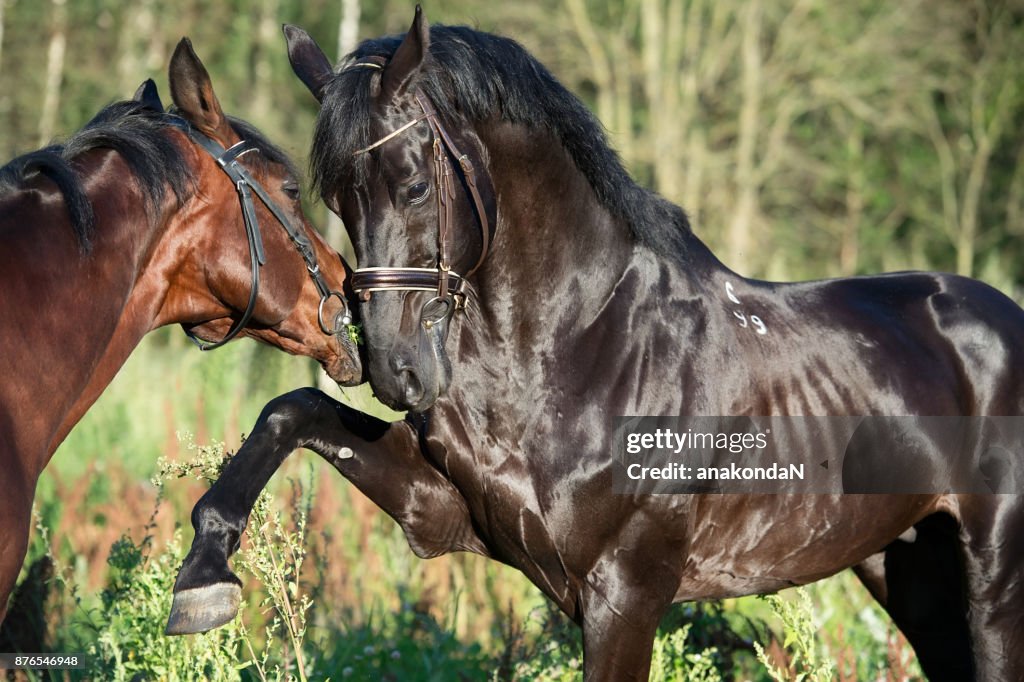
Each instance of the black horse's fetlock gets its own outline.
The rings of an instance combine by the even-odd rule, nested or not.
[[[241,580],[228,568],[227,557],[222,548],[222,542],[213,542],[198,534],[192,548],[183,563],[174,586],[174,596],[165,633],[169,635],[193,634],[210,630],[225,624],[233,619],[237,613],[241,600]]]

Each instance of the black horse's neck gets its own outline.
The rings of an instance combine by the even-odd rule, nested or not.
[[[637,237],[637,229],[609,210],[597,197],[594,188],[551,133],[502,122],[478,128],[489,159],[488,169],[499,200],[496,240],[483,268],[476,274],[476,303],[482,318],[469,326],[495,338],[486,339],[489,343],[515,341],[535,344],[537,337],[549,337],[557,326],[564,333],[583,328],[598,315],[626,271],[638,259],[658,263],[674,295],[696,298],[717,274],[729,271],[686,227],[677,237],[679,249],[667,254]],[[529,338],[510,339],[526,331]]]
[[[599,198],[591,184],[554,136],[543,130],[502,122],[477,128],[488,154],[490,175],[499,201],[495,241],[484,267],[475,276],[476,295],[468,313],[456,325],[453,365],[465,368],[481,363],[498,372],[503,366],[518,377],[531,377],[540,348],[545,357],[615,351],[611,347],[601,350],[602,340],[616,333],[609,310],[625,304],[620,299],[628,295],[630,307],[645,307],[655,314],[665,299],[699,302],[727,270],[688,228],[675,237],[680,248],[667,253],[637,236],[637,229],[615,214]],[[685,328],[685,319],[673,322]],[[628,339],[614,342],[621,347]]]

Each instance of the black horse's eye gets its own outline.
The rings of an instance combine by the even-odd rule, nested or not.
[[[418,204],[424,201],[428,195],[429,191],[429,184],[426,182],[417,182],[408,188],[407,193],[407,199],[410,204]]]

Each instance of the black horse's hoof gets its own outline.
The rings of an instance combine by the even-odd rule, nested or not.
[[[219,583],[211,585],[183,590],[174,594],[165,634],[174,635],[194,634],[208,631],[230,622],[237,614],[241,600],[241,588],[233,583]]]

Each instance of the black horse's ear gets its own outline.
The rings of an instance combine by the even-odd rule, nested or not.
[[[286,38],[289,60],[295,73],[311,92],[318,101],[322,101],[323,91],[334,75],[330,62],[322,50],[308,33],[302,29],[292,25],[286,24],[282,27]]]
[[[175,50],[170,62],[169,77],[172,98],[182,115],[205,134],[216,139],[225,144],[231,140],[230,126],[214,91],[209,74],[193,49],[189,38],[182,38]]]
[[[138,88],[135,92],[132,99],[144,105],[144,106],[157,112],[163,112],[164,108],[155,83],[152,79],[146,79]]]
[[[388,101],[404,93],[409,87],[419,70],[429,50],[430,39],[429,30],[429,25],[425,19],[421,7],[417,3],[413,23],[402,42],[386,66],[382,76],[382,95],[384,101]]]

